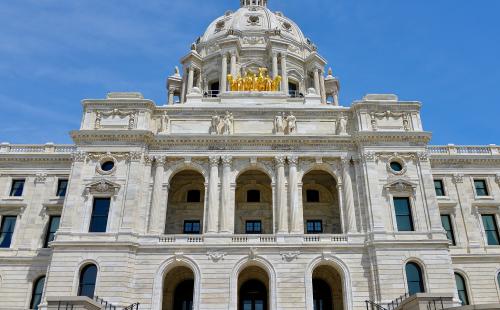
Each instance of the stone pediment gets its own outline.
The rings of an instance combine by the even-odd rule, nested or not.
[[[98,194],[99,195],[104,195],[109,194],[107,195],[115,196],[119,193],[120,185],[111,181],[102,179],[88,184],[86,185],[84,193],[85,196],[90,195],[88,194],[94,195]]]
[[[391,192],[407,192],[414,193],[417,187],[417,184],[412,182],[407,179],[403,178],[396,178],[398,179],[393,179],[389,181],[385,186],[384,184],[384,189]]]

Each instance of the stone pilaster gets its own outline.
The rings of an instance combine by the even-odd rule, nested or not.
[[[190,94],[194,85],[193,86],[194,80],[194,69],[192,65],[189,67],[188,76],[188,83],[187,94]]]
[[[353,191],[351,175],[350,174],[350,166],[349,168],[350,163],[349,159],[345,158],[342,161],[342,180],[343,188],[344,204],[346,211],[346,223],[348,233],[353,233],[357,232],[356,220]]]
[[[281,60],[282,78],[282,87],[281,91],[285,93],[286,94],[288,94],[288,82],[287,63],[287,54],[282,52],[281,55]]]
[[[320,72],[320,88],[321,94],[322,104],[326,104],[326,95],[325,84],[325,80],[324,73],[322,72]]]
[[[314,80],[315,90],[317,95],[321,95],[320,81],[319,74],[319,69],[315,68],[314,71]]]
[[[220,89],[220,93],[223,93],[227,91],[227,74],[228,70],[227,65],[227,55],[228,54],[224,53],[222,55],[222,67],[221,74]]]
[[[286,156],[276,156],[275,159],[277,174],[277,185],[276,190],[277,206],[278,224],[277,231],[279,234],[288,233],[288,214],[286,196],[285,164],[286,160]]]
[[[218,191],[219,185],[219,168],[220,156],[212,156],[209,158],[210,168],[210,176],[208,188],[209,188],[208,199],[208,205],[207,226],[206,233],[218,233],[219,203],[219,195]]]
[[[291,216],[291,225],[290,232],[296,234],[300,234],[304,232],[303,223],[303,216],[302,205],[300,204],[299,197],[298,179],[297,170],[297,165],[299,160],[297,156],[288,156],[289,170],[289,193]]]
[[[236,51],[232,51],[231,54],[231,75],[234,77],[236,77],[237,73],[236,67],[237,59]]]
[[[224,233],[231,233],[230,225],[233,206],[233,202],[231,199],[231,184],[232,162],[232,156],[222,156],[223,171],[222,182],[222,202],[220,210],[220,231]]]
[[[273,52],[272,55],[272,68],[273,78],[275,78],[279,75],[278,68],[278,54],[277,52]]]
[[[153,234],[163,234],[164,226],[162,229],[160,222],[161,222],[160,218],[166,216],[166,213],[161,215],[161,209],[162,201],[166,197],[162,197],[164,177],[164,173],[165,157],[160,156],[155,158],[155,173],[153,189],[151,208],[150,217],[149,232]]]

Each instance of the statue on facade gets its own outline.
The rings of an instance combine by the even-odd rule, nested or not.
[[[339,120],[337,132],[338,135],[347,135],[347,117],[346,117],[343,115],[342,115]]]
[[[211,126],[210,133],[213,135],[221,134],[220,127],[221,129],[220,123],[221,125],[221,120],[220,116],[216,115],[212,117],[212,121]]]
[[[236,77],[230,74],[227,75],[227,79],[230,86],[230,91],[255,91],[262,92],[279,91],[280,89],[282,77],[278,75],[273,80],[268,74],[268,68],[259,68],[259,72],[260,73],[256,74],[250,70],[246,71],[243,76],[239,75]]]
[[[234,119],[233,114],[228,111],[226,111],[226,113],[223,119],[223,134],[226,135],[230,135],[233,133],[233,129]]]
[[[276,116],[274,122],[274,130],[275,134],[284,134],[285,127],[284,122],[284,113],[283,113]]]
[[[286,132],[287,134],[291,134],[295,133],[296,129],[296,117],[290,112],[288,116],[287,116],[285,120],[286,122]]]
[[[160,120],[160,124],[159,133],[168,133],[169,129],[170,121],[170,119],[166,111],[161,117]]]

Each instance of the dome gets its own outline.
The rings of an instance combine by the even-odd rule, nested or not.
[[[302,32],[295,22],[285,16],[280,12],[272,12],[266,6],[267,1],[263,1],[263,4],[247,4],[244,2],[251,2],[251,0],[241,0],[242,7],[235,12],[228,11],[225,15],[218,18],[210,24],[203,36],[199,38],[197,44],[206,45],[223,40],[228,37],[234,36],[252,38],[256,38],[270,36],[277,36],[289,43],[302,46],[309,45],[312,49],[314,47],[310,40],[304,37]]]

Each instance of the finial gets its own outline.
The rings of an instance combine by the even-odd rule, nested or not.
[[[328,70],[328,73],[327,78],[333,78],[333,72],[331,66]]]

